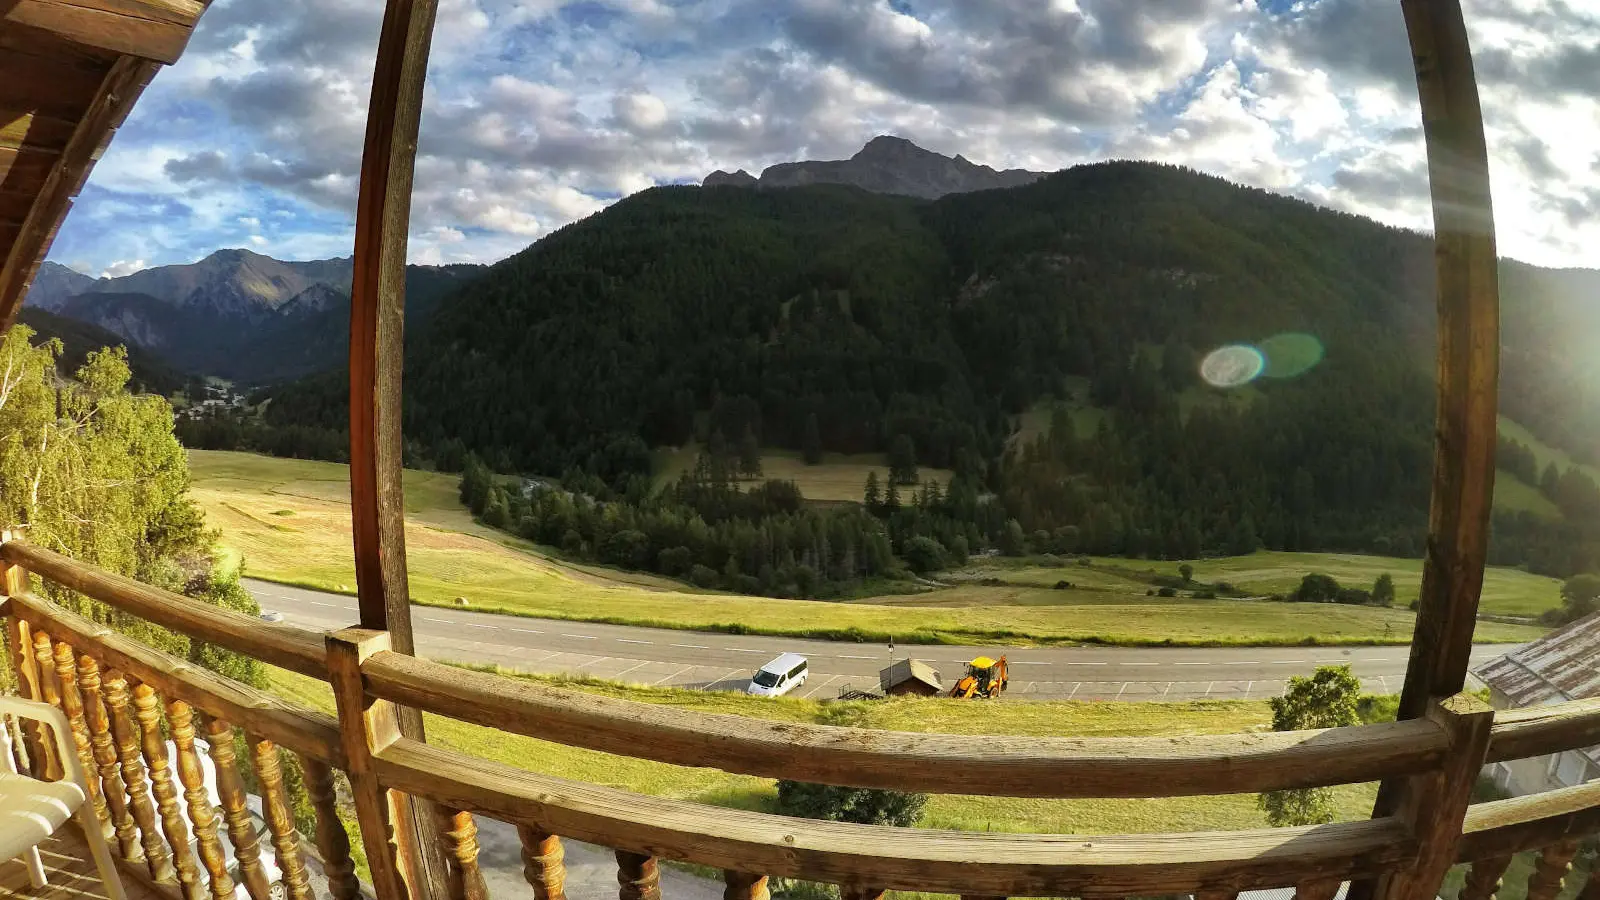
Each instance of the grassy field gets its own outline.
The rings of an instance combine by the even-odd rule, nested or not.
[[[1409,611],[1225,601],[1149,602],[1149,598],[1129,597],[1126,603],[1010,607],[998,601],[952,608],[918,606],[919,597],[884,598],[884,602],[843,604],[699,593],[678,583],[653,576],[574,567],[537,554],[530,546],[471,522],[455,501],[455,477],[407,472],[407,550],[412,596],[417,602],[445,605],[464,595],[475,608],[526,615],[722,631],[940,643],[1004,642],[1212,645],[1354,644],[1404,640],[1413,627]],[[251,576],[347,593],[354,585],[349,516],[343,465],[194,450],[191,456],[195,496],[228,549],[242,555]],[[1529,628],[1482,623],[1479,640],[1523,641],[1540,633]]]
[[[1120,703],[966,703],[942,700],[906,700],[825,704],[793,698],[763,699],[728,693],[649,689],[568,681],[569,686],[647,702],[782,721],[820,723],[906,731],[935,731],[963,734],[1067,735],[1080,736],[1207,734],[1259,730],[1269,727],[1271,713],[1262,702]],[[1125,800],[1048,800],[939,795],[931,800],[922,823],[924,827],[1047,833],[1139,833],[1168,830],[1240,829],[1265,826],[1253,794],[1232,796]],[[699,768],[686,768],[563,746],[430,716],[426,725],[430,741],[520,768],[637,792],[735,808],[770,811],[776,799],[772,780]],[[278,670],[273,677],[273,690],[296,703],[331,712],[332,700],[326,684]],[[1369,816],[1375,789],[1368,784],[1337,788],[1337,808],[1342,818],[1357,819]]]
[[[770,449],[762,451],[762,479],[794,481],[808,500],[826,502],[861,502],[868,473],[876,471],[881,483],[886,486],[888,470],[883,454],[825,454],[821,462],[815,465],[807,465],[798,452]],[[698,453],[697,448],[692,446],[663,452],[657,458],[657,485],[663,485],[678,478],[694,464]],[[949,470],[923,467],[918,470],[923,482],[936,481],[942,485],[948,484],[951,474]],[[902,494],[910,492],[913,488],[901,487]]]
[[[1245,592],[1264,595],[1292,593],[1306,573],[1325,573],[1346,586],[1369,588],[1380,574],[1389,573],[1395,582],[1398,606],[1406,605],[1417,596],[1421,581],[1422,560],[1349,554],[1261,551],[1247,556],[1191,561],[1194,581],[1206,583],[1226,582]],[[1480,604],[1483,613],[1530,616],[1561,605],[1559,580],[1510,568],[1492,567],[1487,569]],[[1006,570],[994,573],[1009,581],[1051,584],[1062,578],[1076,585],[1088,583],[1089,573],[1103,568],[1116,572],[1177,575],[1181,561],[1158,561],[1094,558],[1090,571],[1074,565],[1058,568]]]

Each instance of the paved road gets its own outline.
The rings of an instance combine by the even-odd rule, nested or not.
[[[417,605],[413,612],[419,654],[442,660],[497,664],[528,672],[579,674],[647,685],[741,690],[756,667],[786,651],[807,655],[812,673],[798,695],[829,699],[848,689],[876,689],[878,671],[891,660],[887,646],[777,637],[744,636],[525,618]],[[1369,692],[1396,693],[1401,687],[1409,650],[1405,647],[1306,648],[1200,648],[1178,649],[1082,647],[1014,648],[1002,648],[1013,668],[1010,697],[1044,699],[1180,700],[1185,699],[1260,699],[1282,693],[1288,676],[1309,673],[1320,664],[1350,664]],[[346,626],[356,622],[355,598],[248,579],[244,583],[265,610],[281,611],[289,622],[319,630]],[[894,656],[928,660],[949,682],[973,656],[994,651],[993,647],[899,645]],[[1514,649],[1512,645],[1486,645],[1473,650],[1473,666]]]

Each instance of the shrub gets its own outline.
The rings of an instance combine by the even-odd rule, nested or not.
[[[1378,575],[1371,592],[1371,602],[1375,605],[1383,607],[1393,607],[1395,599],[1395,590],[1392,577],[1387,573]]]
[[[574,529],[568,529],[564,534],[561,541],[561,549],[568,554],[576,556],[581,556],[584,549],[584,542],[580,533]]]
[[[1211,600],[1216,599],[1216,592],[1211,590],[1192,591],[1191,598],[1198,599]]]
[[[1338,598],[1340,591],[1340,586],[1337,581],[1330,576],[1318,573],[1312,573],[1305,576],[1293,596],[1297,602],[1311,602],[1322,603],[1333,602]]]
[[[932,538],[919,536],[906,541],[901,553],[912,572],[922,574],[936,571],[944,567],[944,548]]]
[[[861,789],[786,780],[778,780],[777,812],[783,815],[837,822],[904,827],[915,825],[928,801],[928,794],[874,789]]]
[[[700,564],[694,564],[690,570],[688,579],[696,586],[707,589],[713,588],[718,584],[719,576],[717,571],[707,566]]]
[[[1367,591],[1355,588],[1340,588],[1335,598],[1336,603],[1348,605],[1368,605],[1372,599],[1371,594]]]
[[[1168,586],[1163,586],[1157,592],[1157,596],[1165,598],[1175,597],[1177,593],[1175,588]]]
[[[1041,556],[1038,561],[1041,566],[1049,568],[1061,568],[1067,564],[1060,557],[1050,553],[1046,553]]]
[[[693,563],[693,552],[686,546],[677,546],[661,550],[658,556],[658,569],[664,574],[675,577],[681,575],[690,570]]]
[[[1073,588],[1071,582],[1064,580],[1059,580],[1053,585],[1053,589],[1058,590],[1065,590]]]

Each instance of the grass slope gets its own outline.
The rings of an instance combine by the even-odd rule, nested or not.
[[[1211,701],[1180,703],[1088,703],[1084,702],[986,703],[910,699],[880,702],[818,702],[793,698],[763,699],[729,693],[636,688],[604,683],[568,681],[568,687],[645,702],[780,721],[845,725],[891,730],[949,733],[1082,736],[1212,734],[1259,730],[1269,727],[1271,712],[1264,702]],[[1265,826],[1254,795],[1118,800],[1048,800],[953,796],[932,797],[922,823],[924,827],[1042,833],[1143,833],[1159,831],[1256,828]],[[712,769],[680,767],[564,746],[430,716],[426,724],[429,741],[523,769],[642,793],[735,808],[770,811],[776,799],[771,779],[729,774]],[[326,684],[282,670],[273,672],[273,691],[296,703],[332,713],[332,698]],[[1370,784],[1336,788],[1336,807],[1342,820],[1368,817],[1375,790]]]
[[[1352,554],[1261,551],[1247,556],[1191,561],[1196,582],[1226,582],[1249,594],[1291,594],[1306,573],[1325,573],[1346,586],[1369,588],[1380,574],[1390,573],[1396,585],[1397,605],[1404,606],[1417,596],[1421,585],[1422,560]],[[1559,580],[1510,568],[1492,567],[1486,569],[1480,608],[1483,613],[1532,616],[1561,605]],[[1094,558],[1095,567],[1176,575],[1181,561],[1139,561],[1110,558]],[[1044,570],[1044,578],[1051,572],[1078,585],[1080,567]]]
[[[807,500],[830,503],[861,502],[868,474],[876,470],[881,485],[887,486],[888,468],[884,454],[848,454],[826,453],[818,464],[808,466],[798,452],[768,448],[762,452],[762,480],[784,480],[794,482]],[[698,456],[698,448],[691,446],[658,452],[656,484],[658,489],[679,477],[693,466]],[[941,485],[947,485],[952,474],[949,470],[923,467],[918,470],[923,482],[936,481]],[[909,494],[914,488],[900,487],[902,494]]]
[[[1153,602],[1131,596],[1126,603],[1020,607],[996,604],[950,608],[879,604],[841,604],[700,593],[665,579],[569,566],[532,552],[528,547],[472,522],[456,504],[454,476],[407,472],[407,552],[412,595],[415,602],[442,605],[465,595],[476,609],[525,615],[705,630],[922,642],[1095,643],[1142,645],[1272,645],[1404,642],[1414,619],[1408,611],[1228,601]],[[192,451],[193,493],[229,550],[242,554],[251,576],[346,593],[354,584],[345,466],[234,453]],[[1481,623],[1478,640],[1524,641],[1541,633],[1530,628]]]

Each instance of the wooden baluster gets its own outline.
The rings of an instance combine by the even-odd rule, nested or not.
[[[1590,871],[1583,888],[1577,896],[1575,900],[1600,900],[1600,860],[1596,860],[1591,865]]]
[[[857,887],[845,885],[839,885],[841,900],[883,900],[885,891],[881,888],[869,887]]]
[[[190,820],[193,824],[201,861],[209,875],[209,890],[214,900],[229,900],[233,895],[235,886],[229,873],[225,853],[218,836],[218,822],[212,799],[205,783],[204,772],[194,744],[195,736],[192,711],[186,702],[170,699],[166,705],[168,722],[176,751],[178,776],[183,787]]]
[[[291,900],[312,900],[313,896],[299,849],[300,835],[296,828],[283,782],[278,749],[271,741],[247,733],[246,740],[251,749],[256,774],[260,784],[265,815],[276,853],[276,861],[283,874],[283,882]]]
[[[16,676],[18,695],[26,699],[43,700],[40,675],[32,649],[32,631],[28,623],[13,615],[7,618],[7,632],[13,670]],[[31,764],[22,771],[43,777],[49,770],[49,755],[54,752],[54,743],[48,739],[44,725],[33,720],[25,719],[18,723],[23,734],[22,751]]]
[[[98,661],[87,655],[81,655],[77,661],[78,670],[77,681],[82,698],[85,718],[91,744],[94,767],[88,771],[98,771],[100,791],[108,812],[112,830],[107,836],[108,842],[118,847],[123,860],[141,864],[145,862],[144,852],[139,842],[138,829],[130,813],[116,749],[110,730],[109,721],[101,696],[101,679]]]
[[[657,860],[652,856],[617,849],[615,853],[619,868],[618,879],[620,887],[619,900],[660,900],[659,871]]]
[[[524,875],[534,892],[535,900],[566,900],[564,889],[566,873],[564,863],[564,850],[559,837],[526,825],[519,825],[517,829],[522,847],[521,855],[524,865]]]
[[[434,809],[439,830],[445,842],[447,866],[447,884],[452,900],[487,900],[488,892],[477,860],[479,849],[476,826],[470,813],[441,804],[435,804]]]
[[[1457,900],[1490,900],[1500,889],[1503,876],[1512,860],[1512,855],[1477,860],[1472,864]]]
[[[1326,879],[1303,882],[1295,886],[1294,900],[1331,900],[1336,895],[1341,884],[1340,879]]]
[[[32,635],[34,666],[37,675],[38,694],[35,698],[56,707],[61,708],[61,696],[55,672],[53,644],[51,638],[45,631],[33,630]],[[46,766],[44,776],[47,780],[60,780],[66,771],[57,756],[57,744],[49,727],[41,724],[37,726],[38,739],[44,743],[41,748]]]
[[[191,848],[188,822],[183,815],[161,727],[161,712],[156,692],[150,685],[140,682],[133,688],[133,704],[142,739],[143,752],[167,844],[171,848],[176,875],[186,897],[197,900],[204,896],[204,887],[200,882],[199,865]]]
[[[60,687],[63,711],[68,718],[76,751],[85,773],[89,800],[101,825],[102,833],[109,843],[114,835],[108,810],[98,779],[91,776],[97,769],[85,716],[85,708],[78,682],[76,661],[73,648],[64,642],[57,642],[54,647],[54,665]]]
[[[139,739],[128,711],[127,679],[120,672],[108,671],[104,680],[104,698],[110,720],[110,727],[120,760],[124,785],[132,815],[138,827],[146,861],[152,878],[159,882],[175,883],[176,877],[171,858],[159,833],[144,762],[140,754]]]
[[[770,900],[770,893],[768,887],[768,876],[756,875],[728,870],[724,870],[725,889],[723,894],[724,900]]]
[[[233,728],[226,720],[208,716],[205,722],[206,738],[217,774],[217,789],[241,878],[252,900],[270,900],[271,885],[261,864],[259,839],[251,817],[248,802],[235,751]]]
[[[308,794],[316,815],[316,843],[323,860],[323,868],[333,900],[357,900],[360,895],[359,881],[356,876],[348,836],[337,813],[336,796],[332,770],[320,760],[302,755],[301,760]]]
[[[1579,848],[1578,840],[1568,840],[1545,848],[1540,855],[1528,880],[1526,900],[1553,900],[1561,892],[1565,878],[1571,867],[1571,863]]]

